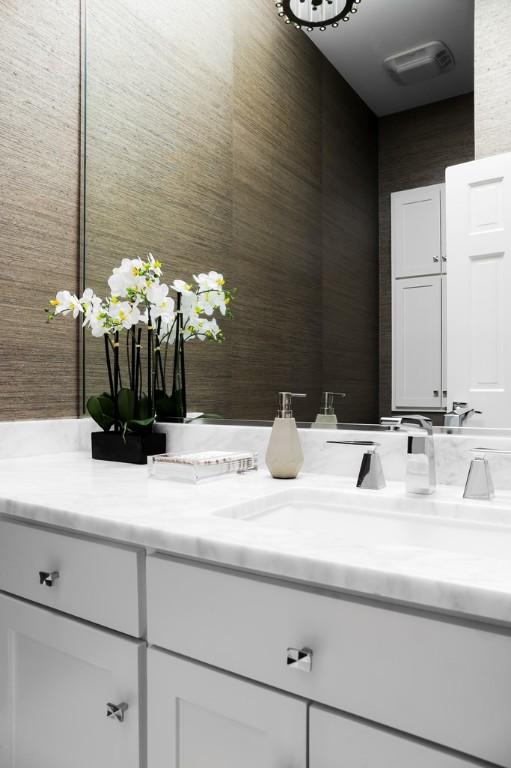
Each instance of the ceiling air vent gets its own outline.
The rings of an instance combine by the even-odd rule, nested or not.
[[[387,58],[383,63],[385,68],[394,80],[401,85],[410,85],[430,79],[454,69],[455,63],[454,56],[446,45],[439,41],[434,41],[413,49],[408,50]]]

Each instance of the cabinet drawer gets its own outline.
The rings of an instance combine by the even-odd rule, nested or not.
[[[138,768],[145,763],[145,702],[140,690],[140,678],[145,665],[145,647],[144,642],[126,638],[5,595],[0,595],[0,765],[5,768]]]
[[[147,559],[148,603],[148,637],[150,643],[362,717],[484,759],[511,768],[511,639],[510,635],[307,591],[217,569],[187,564],[157,555]],[[287,664],[287,648],[312,648],[312,669],[307,673]]]
[[[142,615],[140,608],[139,572],[143,564],[143,553],[134,549],[85,539],[3,519],[0,523],[0,589],[13,594],[139,638],[143,634]],[[58,574],[51,587],[40,583],[40,572]]]
[[[474,762],[404,736],[336,713],[326,711],[313,705],[310,710],[310,734],[309,738],[310,752],[310,768],[355,768],[432,768],[475,768]]]

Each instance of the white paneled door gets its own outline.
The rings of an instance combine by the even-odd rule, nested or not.
[[[448,388],[450,400],[466,401],[483,414],[473,419],[472,426],[505,427],[511,423],[511,152],[448,168],[446,175],[446,194],[447,216],[446,237],[449,262],[447,305],[447,320]]]
[[[148,768],[307,768],[307,705],[304,701],[174,656],[162,651],[150,649],[148,659],[149,753]]]
[[[393,287],[393,410],[408,409],[439,409],[443,406],[442,361],[442,275],[427,276],[395,280]]]
[[[442,215],[443,185],[439,184],[398,192],[391,194],[392,263],[393,278],[407,277],[441,273],[445,259]]]
[[[10,597],[0,594],[0,767],[5,768],[139,768],[141,761],[140,725],[139,678],[144,650],[142,643],[129,640]],[[107,717],[108,705],[127,704],[123,723],[114,717]]]

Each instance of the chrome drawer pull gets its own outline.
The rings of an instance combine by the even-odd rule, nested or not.
[[[297,649],[295,648],[288,648],[286,654],[286,663],[287,667],[304,672],[310,672],[312,667],[312,661],[313,651],[308,648]]]
[[[107,703],[107,718],[116,720],[119,722],[124,722],[125,717],[125,713],[128,709],[128,704],[123,702],[117,705],[111,703]]]
[[[43,571],[39,571],[39,575],[40,585],[45,585],[51,588],[58,579],[59,579],[60,575],[58,571],[48,572]]]

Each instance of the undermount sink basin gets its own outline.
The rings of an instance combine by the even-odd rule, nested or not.
[[[441,513],[430,496],[412,500],[405,496],[398,500],[389,497],[369,499],[366,494],[347,493],[342,491],[327,491],[303,488],[286,490],[220,511],[216,515],[238,520],[253,526],[314,534],[328,534],[339,543],[349,546],[357,546],[400,549],[415,548],[509,559],[511,555],[511,526],[464,518],[457,503],[444,504]]]

